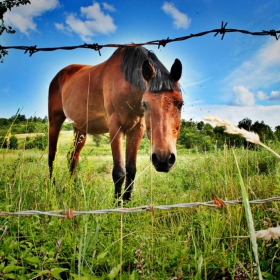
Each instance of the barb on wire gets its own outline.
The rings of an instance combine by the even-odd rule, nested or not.
[[[168,43],[182,41],[197,37],[203,36],[214,32],[214,36],[215,38],[218,34],[222,35],[221,39],[222,41],[226,33],[240,33],[249,35],[262,36],[271,36],[278,40],[280,36],[280,30],[275,30],[273,29],[268,31],[264,30],[257,32],[253,32],[245,30],[235,29],[230,29],[225,27],[229,24],[222,21],[220,29],[215,29],[185,36],[172,39],[168,37],[167,39],[155,40],[143,43],[118,44],[107,44],[103,45],[97,44],[86,44],[74,46],[57,47],[41,48],[37,48],[37,46],[4,46],[0,45],[0,50],[17,49],[22,50],[27,53],[31,56],[35,53],[41,51],[71,50],[83,48],[86,49],[92,49],[96,51],[101,55],[100,50],[105,47],[111,47],[115,48],[127,46],[134,46],[153,45],[157,45],[159,49],[161,46],[165,47]]]
[[[215,38],[218,34],[222,34],[222,36],[221,40],[223,40],[224,36],[227,31],[226,32],[226,27],[228,23],[223,24],[225,23],[222,21],[221,25],[221,29],[217,32],[216,33],[214,36]]]
[[[86,47],[96,50],[94,51],[98,51],[98,52],[101,57],[101,53],[100,50],[104,47],[100,45],[96,43],[97,44],[88,45],[90,44],[85,44],[85,48]]]
[[[276,34],[280,32],[276,31],[273,29],[274,30],[266,31],[263,30],[263,32],[268,32],[268,35],[275,37],[277,41],[279,39],[280,35],[276,36],[278,35]]]
[[[160,47],[161,46],[165,47],[167,43],[168,45],[168,43],[172,41],[168,38],[170,37],[167,37],[167,39],[163,39],[158,41],[158,50]]]
[[[181,208],[191,208],[200,206],[213,207],[217,208],[221,207],[214,199],[213,201],[203,202],[184,203],[168,205],[158,205],[158,206],[150,204],[151,205],[140,206],[132,208],[124,208],[106,209],[86,211],[76,211],[71,208],[64,210],[59,210],[44,212],[43,211],[31,210],[12,212],[8,212],[0,211],[0,216],[15,216],[44,215],[58,217],[62,218],[71,219],[77,216],[88,214],[91,215],[96,215],[114,213],[136,213],[149,211],[154,214],[156,210],[169,210]],[[280,201],[280,196],[275,197],[267,198],[264,199],[254,200],[249,201],[250,204],[262,204],[271,202]],[[224,205],[235,205],[242,204],[242,201],[236,200],[232,200],[226,201],[218,199]]]

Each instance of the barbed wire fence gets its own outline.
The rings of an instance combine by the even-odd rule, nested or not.
[[[149,41],[144,43],[140,43],[118,44],[114,43],[110,44],[106,44],[102,45],[97,43],[93,44],[87,44],[72,46],[50,47],[46,47],[38,48],[37,45],[31,46],[4,46],[0,45],[0,50],[4,50],[15,49],[23,51],[31,56],[35,53],[40,52],[46,52],[60,50],[90,49],[94,50],[99,52],[99,55],[101,55],[101,49],[105,47],[115,48],[127,46],[134,46],[155,45],[159,47],[157,48],[164,47],[170,43],[176,42],[183,41],[194,38],[204,36],[213,33],[215,38],[218,34],[222,35],[220,40],[223,40],[226,33],[240,33],[248,35],[259,36],[271,36],[278,40],[280,36],[280,30],[273,29],[268,31],[264,30],[255,32],[244,30],[237,29],[227,28],[226,27],[228,23],[222,22],[220,28],[188,35],[187,36],[179,37],[171,39],[169,37],[165,39]]]
[[[267,31],[265,30],[254,32],[246,30],[227,28],[226,29],[227,23],[222,22],[220,28],[188,35],[186,36],[170,39],[171,38],[149,41],[144,43],[140,43],[118,44],[114,43],[101,45],[97,43],[93,44],[87,44],[72,46],[50,47],[46,47],[38,48],[37,45],[31,46],[4,46],[0,45],[0,50],[4,50],[15,49],[23,51],[25,54],[28,53],[30,57],[37,52],[46,52],[60,50],[91,49],[97,51],[101,57],[101,48],[116,48],[128,46],[133,46],[156,45],[158,48],[163,47],[170,43],[182,41],[207,35],[213,33],[215,38],[218,34],[222,35],[220,40],[223,40],[226,33],[239,33],[247,35],[260,36],[273,36],[277,41],[280,37],[280,30],[271,29]],[[114,213],[136,213],[149,211],[153,213],[157,210],[162,210],[183,209],[203,206],[206,207],[212,207],[221,208],[230,205],[239,205],[244,202],[237,200],[230,200],[226,201],[215,197],[213,201],[184,203],[168,205],[153,205],[153,204],[131,208],[124,208],[106,209],[86,211],[77,211],[71,208],[62,210],[46,211],[29,210],[13,212],[0,211],[0,216],[19,216],[42,215],[71,219],[75,217],[87,214],[92,215],[96,215]],[[280,196],[248,201],[251,204],[262,204],[280,201]]]
[[[71,219],[75,217],[87,214],[92,215],[96,215],[114,213],[135,213],[144,212],[148,211],[153,213],[157,210],[168,210],[188,208],[192,208],[202,206],[218,208],[226,207],[224,206],[229,205],[240,205],[244,202],[237,200],[229,200],[227,201],[216,198],[212,201],[204,202],[180,203],[181,204],[164,205],[151,205],[140,206],[132,208],[123,208],[107,209],[84,211],[76,211],[71,208],[65,210],[43,211],[31,210],[12,212],[6,212],[0,211],[0,216],[19,216],[42,215],[51,216]],[[249,201],[250,204],[263,204],[273,202],[280,201],[280,196],[274,197]]]

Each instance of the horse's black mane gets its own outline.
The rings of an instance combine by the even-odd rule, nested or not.
[[[155,68],[156,74],[154,78],[150,81],[149,86],[149,91],[154,92],[171,91],[175,89],[177,85],[171,77],[170,79],[169,71],[165,67],[159,60],[154,53],[142,47],[124,47],[120,49],[122,49],[123,55],[121,65],[121,70],[124,74],[126,80],[136,87],[137,87],[144,91],[146,90],[146,86],[142,74],[142,65],[144,61],[148,59],[151,65]]]

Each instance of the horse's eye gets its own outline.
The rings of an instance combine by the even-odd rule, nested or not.
[[[180,104],[179,102],[177,106],[179,110],[181,110],[183,105],[183,102],[180,102]]]
[[[148,106],[148,104],[144,101],[142,101],[142,108],[145,110],[147,110]]]

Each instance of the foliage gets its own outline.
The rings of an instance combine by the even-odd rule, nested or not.
[[[42,133],[46,132],[47,128],[48,121],[47,117],[43,118],[43,119],[39,117],[32,117],[28,118],[27,119],[25,115],[18,114],[8,119],[4,118],[0,118],[0,136],[5,136],[7,131],[10,129],[11,130],[13,134],[32,133]]]
[[[209,125],[207,125],[206,130],[204,130],[205,126],[203,122],[196,123],[191,120],[190,121],[182,120],[181,123],[181,130],[178,142],[183,145],[188,149],[196,149],[201,152],[203,151],[207,151],[211,149],[211,139],[209,135]],[[211,130],[213,129],[211,125]]]
[[[250,131],[252,127],[252,120],[249,119],[249,118],[245,118],[239,122],[238,125],[239,128],[243,128],[248,131]]]
[[[15,32],[11,26],[6,26],[4,20],[4,14],[8,11],[6,10],[11,10],[15,5],[16,7],[22,5],[30,4],[30,0],[5,0],[0,2],[0,22],[1,20],[0,29],[0,36],[4,33],[2,32],[6,32],[9,34],[14,34]],[[6,50],[0,49],[0,62],[3,63],[3,59],[8,53],[8,51]]]
[[[223,149],[225,144],[229,147],[236,147],[255,148],[255,145],[248,143],[245,139],[238,135],[232,135],[225,133],[223,127],[212,127],[209,123],[199,122],[194,122],[192,119],[188,121],[182,119],[181,126],[181,132],[178,141],[179,144],[184,145],[188,149],[193,149],[199,152],[201,152],[218,149]],[[261,141],[265,143],[271,141],[275,141],[276,139],[280,139],[280,128],[276,126],[274,134],[270,127],[263,122],[264,121],[259,122],[257,121],[253,123],[250,119],[246,118],[239,122],[238,127],[243,128],[249,131],[253,131],[259,134]]]
[[[100,147],[102,145],[100,144],[105,144],[109,145],[110,144],[110,140],[108,135],[100,134],[94,134],[96,135],[92,135],[93,142],[95,143],[96,147]]]
[[[62,126],[62,131],[72,131],[73,129],[73,127],[71,123],[65,122],[64,122]]]
[[[17,149],[18,147],[18,139],[13,135],[9,135],[5,137],[0,137],[0,147],[4,148],[7,149],[5,148],[12,149]]]
[[[36,139],[27,139],[25,146],[25,149],[31,149],[35,148],[41,150],[45,150],[48,144],[48,141],[47,134],[41,134],[43,135],[38,135],[34,138]]]
[[[270,140],[274,140],[274,136],[272,131],[271,128],[262,121],[260,122],[257,121],[252,125],[251,130],[253,131],[260,135],[260,139],[262,142],[266,142]]]
[[[274,134],[277,140],[280,141],[280,126],[276,126],[275,129],[275,133]]]

